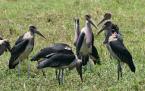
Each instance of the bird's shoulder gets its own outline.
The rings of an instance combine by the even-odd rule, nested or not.
[[[15,45],[16,45],[23,41],[24,34],[20,36],[19,36],[15,43]]]

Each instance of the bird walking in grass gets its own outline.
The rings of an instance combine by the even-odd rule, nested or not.
[[[4,54],[3,53],[8,51],[11,52],[11,47],[9,41],[6,39],[2,39],[4,38],[0,37],[0,55]]]
[[[24,59],[28,58],[29,55],[32,51],[34,47],[34,44],[35,34],[37,34],[44,38],[45,38],[38,30],[37,32],[37,28],[34,26],[30,26],[29,29],[30,30],[18,38],[16,42],[15,43],[15,44],[11,50],[11,56],[9,60],[9,69],[14,69],[18,64],[18,77],[20,77],[20,65],[21,61],[26,60]],[[30,75],[30,65],[28,62],[28,79]]]
[[[134,64],[133,61],[132,56],[123,43],[119,38],[118,36],[119,36],[117,32],[116,31],[112,31],[112,23],[111,21],[107,21],[102,28],[101,31],[107,31],[108,35],[107,33],[107,36],[105,36],[108,42],[105,44],[108,46],[108,50],[113,57],[118,60],[117,71],[118,77],[118,81],[121,75],[122,78],[122,70],[121,63],[126,63],[129,67],[131,71],[135,73],[135,69],[136,69]]]
[[[39,52],[34,56],[32,57],[31,61],[36,61],[41,60],[38,63],[38,64],[37,68],[40,69],[42,69],[48,67],[54,68],[56,69],[56,77],[58,80],[59,84],[63,84],[64,82],[64,70],[65,68],[69,68],[71,69],[75,67],[76,67],[76,68],[80,76],[81,80],[83,80],[81,74],[79,72],[80,72],[77,67],[79,67],[80,63],[81,65],[81,60],[77,59],[77,55],[76,57],[72,50],[70,46],[66,44],[62,43],[57,43],[53,45],[46,48],[40,50],[40,52]],[[57,72],[58,69],[59,72]]]

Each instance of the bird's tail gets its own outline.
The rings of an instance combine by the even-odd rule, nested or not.
[[[131,70],[131,71],[135,73],[135,71],[136,69],[134,64],[132,60],[129,64],[128,62],[129,67]]]

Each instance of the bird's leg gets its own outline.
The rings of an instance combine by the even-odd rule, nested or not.
[[[61,69],[59,69],[58,77],[59,85],[61,84]]]
[[[20,78],[20,73],[21,61],[19,61],[18,68],[18,78]]]
[[[62,69],[62,85],[64,82],[64,69]]]
[[[120,73],[122,79],[122,68],[120,63]]]
[[[28,69],[27,69],[27,72],[28,72],[28,79],[30,78],[30,62],[27,60],[28,61]],[[27,58],[28,59],[28,58]]]
[[[55,71],[56,79],[58,79],[58,70],[56,68]]]
[[[43,69],[42,68],[42,73],[45,78],[46,76],[46,75]]]
[[[122,78],[122,70],[121,65],[119,60],[118,62],[118,81],[119,79],[120,74],[121,76]]]

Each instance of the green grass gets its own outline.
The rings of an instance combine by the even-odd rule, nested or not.
[[[21,35],[28,30],[28,26],[32,24],[37,26],[39,30],[47,37],[47,40],[44,40],[40,37],[36,37],[35,43],[36,45],[34,49],[29,58],[33,55],[37,53],[40,49],[52,44],[53,43],[62,42],[67,43],[74,48],[73,43],[74,31],[73,27],[74,21],[73,23],[73,18],[77,16],[81,18],[81,28],[84,24],[84,20],[83,18],[85,14],[90,14],[96,24],[101,20],[104,13],[107,12],[111,12],[113,15],[113,22],[119,25],[120,31],[122,32],[125,44],[133,56],[134,62],[136,65],[136,72],[134,75],[125,64],[123,67],[123,78],[117,82],[117,75],[116,60],[110,59],[106,48],[102,43],[104,35],[103,34],[99,36],[95,36],[95,44],[98,50],[102,63],[99,67],[97,64],[92,72],[87,72],[83,74],[85,80],[82,84],[76,71],[74,69],[70,72],[65,74],[65,84],[60,86],[55,78],[54,69],[49,68],[45,69],[47,76],[46,78],[43,77],[41,71],[36,70],[36,63],[29,60],[25,60],[21,69],[21,77],[19,80],[17,74],[17,69],[11,70],[8,69],[7,65],[10,55],[9,53],[5,53],[4,55],[0,56],[0,90],[3,91],[101,91],[105,90],[114,91],[143,91],[145,88],[145,60],[144,62],[145,56],[145,15],[144,17],[145,11],[145,0],[0,0],[0,34],[5,38],[9,39],[12,46],[20,34]],[[31,78],[27,80],[27,62],[31,62]],[[93,28],[93,31],[96,35],[97,30]],[[12,35],[10,34],[10,30],[12,31]]]

